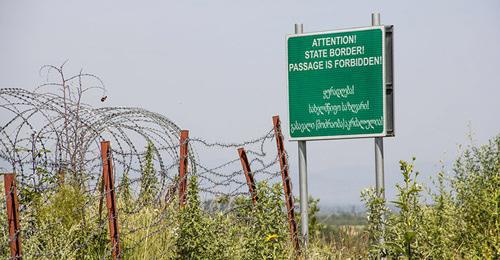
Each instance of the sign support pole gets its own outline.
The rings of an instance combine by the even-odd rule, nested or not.
[[[306,141],[298,141],[299,167],[299,176],[300,200],[301,222],[301,230],[303,241],[304,247],[307,247],[308,239],[309,238],[308,233],[309,232],[308,227],[308,193],[307,170],[307,162],[306,145]]]
[[[385,199],[385,195],[384,172],[384,164],[383,141],[383,137],[377,137],[373,140],[375,140],[375,161],[376,183],[376,188],[378,196]],[[380,13],[372,13],[372,26],[380,26]]]
[[[306,141],[298,141],[299,173],[300,202],[301,224],[301,233],[303,242],[304,250],[307,246],[309,237],[308,232],[308,194],[307,171],[307,162],[306,145]],[[295,34],[303,34],[303,24],[295,24]]]
[[[383,141],[383,137],[376,137],[375,140],[375,157],[376,179],[376,188],[378,196],[382,198],[385,198],[385,194],[384,173],[384,162]]]

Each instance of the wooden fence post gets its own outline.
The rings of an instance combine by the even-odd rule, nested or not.
[[[252,171],[251,173],[250,165],[247,158],[246,153],[244,148],[240,148],[239,147],[238,152],[242,166],[246,179],[250,194],[251,194],[253,204],[254,206],[257,200],[256,187],[253,175]]]
[[[182,209],[186,203],[187,178],[188,156],[188,145],[189,131],[187,130],[181,130],[180,135],[180,155],[179,178],[179,204]]]
[[[4,181],[6,200],[8,222],[9,232],[9,243],[11,255],[11,259],[18,259],[22,258],[21,243],[20,235],[19,212],[19,207],[17,195],[17,190],[15,180],[15,173],[10,173],[8,174],[4,174]]]
[[[122,259],[120,248],[119,232],[118,227],[118,216],[116,208],[116,200],[114,184],[113,179],[113,171],[112,160],[109,141],[101,141],[101,151],[103,170],[103,175],[104,185],[106,197],[106,203],[108,210],[108,217],[110,238],[112,246],[112,253],[113,259]]]
[[[283,184],[285,199],[285,203],[287,208],[288,216],[289,228],[292,241],[294,247],[296,252],[300,253],[300,246],[299,239],[297,235],[297,226],[295,218],[294,209],[294,203],[293,198],[291,181],[289,175],[289,168],[287,160],[286,152],[284,146],[279,116],[273,116],[274,132],[277,146],[279,162],[280,162],[281,172]]]

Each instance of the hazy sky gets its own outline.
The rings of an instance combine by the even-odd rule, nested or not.
[[[380,12],[382,24],[394,24],[396,137],[384,139],[385,152],[386,185],[389,198],[394,195],[394,183],[400,180],[398,161],[416,156],[417,166],[426,180],[440,169],[440,159],[450,166],[457,153],[457,144],[466,143],[469,123],[479,144],[500,132],[500,1],[384,1],[380,3],[371,1],[231,1],[88,1],[70,1],[1,1],[0,10],[0,87],[19,87],[31,89],[43,81],[37,70],[44,64],[59,65],[68,58],[68,74],[77,73],[80,69],[100,75],[109,91],[107,105],[138,106],[163,114],[183,128],[190,129],[191,135],[215,141],[239,141],[261,135],[272,126],[271,116],[278,114],[287,125],[286,74],[286,54],[285,35],[293,33],[294,23],[303,22],[305,32],[337,29],[370,25],[372,12]],[[374,184],[374,139],[308,142],[309,192],[326,204],[359,204],[359,192],[363,188]],[[287,142],[295,186],[298,190],[297,147],[296,142]]]

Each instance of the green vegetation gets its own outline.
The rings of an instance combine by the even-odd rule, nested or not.
[[[198,195],[197,178],[194,176],[190,178],[188,192],[188,204],[180,211],[179,226],[179,236],[177,242],[177,257],[181,259],[229,259],[233,258],[246,259],[285,259],[291,257],[291,252],[289,244],[286,219],[283,209],[282,196],[280,185],[269,186],[265,181],[257,184],[258,196],[258,202],[254,207],[250,198],[244,197],[237,198],[235,212],[224,214],[220,212],[210,213],[201,210]]]
[[[309,220],[310,240],[307,252],[309,259],[379,258],[383,256],[392,259],[498,259],[500,247],[499,205],[500,201],[500,136],[496,136],[486,145],[465,147],[454,165],[454,174],[447,176],[443,171],[437,174],[434,189],[426,189],[418,181],[418,173],[414,169],[414,159],[410,162],[400,161],[402,182],[396,186],[397,195],[394,201],[386,202],[378,197],[374,189],[366,189],[361,193],[367,209],[366,220],[356,214],[342,213],[327,217],[320,215],[317,199],[310,198]],[[249,196],[237,196],[231,210],[227,208],[229,198],[218,198],[217,202],[223,210],[204,211],[200,197],[197,175],[189,176],[187,204],[181,209],[175,199],[168,203],[154,200],[158,197],[157,181],[153,165],[154,147],[150,144],[146,147],[145,160],[139,194],[134,197],[127,172],[123,174],[117,196],[120,228],[120,240],[124,259],[289,259],[295,256],[290,242],[281,184],[271,185],[263,181],[257,184],[258,199],[255,206]],[[92,196],[73,181],[58,185],[57,189],[43,192],[19,188],[20,203],[25,206],[21,215],[22,240],[25,259],[101,259],[111,257],[106,208],[99,196]],[[4,194],[1,198],[0,227],[0,252],[4,257],[9,255],[5,199]],[[423,196],[427,190],[432,201],[424,201]],[[396,206],[397,210],[392,211],[387,208],[387,204]]]
[[[363,192],[363,198],[367,205],[369,222],[367,227],[370,237],[370,254],[374,257],[384,255],[390,258],[425,259],[498,259],[500,247],[500,226],[499,215],[500,193],[500,135],[492,139],[488,144],[478,147],[472,146],[466,147],[454,164],[454,175],[448,177],[442,172],[437,175],[437,192],[431,193],[432,203],[423,203],[422,198],[423,187],[417,182],[418,172],[414,172],[414,164],[400,161],[404,184],[396,186],[398,193],[396,200],[391,202],[398,208],[398,212],[391,212],[383,206],[384,202],[376,196],[374,190],[367,190]],[[385,225],[385,229],[380,228]]]
[[[152,143],[148,142],[146,149],[145,159],[145,164],[141,178],[141,183],[139,201],[143,204],[148,204],[153,203],[153,200],[157,197],[158,193],[158,182],[154,168],[153,161],[153,151],[154,147]]]

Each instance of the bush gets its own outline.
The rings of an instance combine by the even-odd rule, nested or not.
[[[99,257],[105,255],[109,241],[107,238],[106,231],[99,227],[101,225],[96,221],[88,221],[90,214],[93,209],[86,207],[89,199],[79,188],[72,185],[65,184],[60,186],[57,190],[52,193],[41,194],[36,201],[34,200],[28,209],[20,213],[21,230],[30,231],[21,233],[24,258],[29,259],[72,259],[76,258],[85,259]]]
[[[6,200],[5,194],[3,191],[4,187],[3,176],[0,182],[0,189],[2,189],[2,192],[0,192],[0,225],[0,256],[6,256],[10,253],[9,244],[9,231],[7,223],[7,219]]]
[[[193,175],[189,180],[187,195],[186,205],[180,210],[179,219],[178,237],[176,241],[177,251],[177,257],[180,259],[209,259],[214,253],[210,245],[212,241],[209,226],[209,222],[201,208],[200,205],[198,190],[197,177]]]
[[[454,167],[455,175],[451,182],[455,195],[455,201],[457,217],[457,223],[459,230],[456,243],[465,258],[484,258],[486,259],[499,258],[500,246],[500,223],[499,216],[500,194],[500,134],[484,145],[478,147],[470,145],[466,148],[456,162]]]
[[[239,213],[241,217],[246,217],[244,232],[244,259],[285,259],[291,256],[292,252],[291,247],[289,229],[287,219],[287,214],[284,208],[283,189],[281,185],[277,184],[270,186],[265,181],[257,183],[257,201],[254,207],[243,207],[244,211]],[[246,198],[246,204],[249,206],[251,202],[250,198]]]
[[[362,191],[361,194],[362,202],[364,200],[367,211],[367,224],[365,228],[365,233],[366,231],[368,237],[368,241],[371,246],[369,248],[369,255],[373,257],[377,256],[380,254],[385,254],[383,244],[385,237],[384,231],[384,227],[388,225],[386,221],[388,217],[389,209],[385,205],[386,202],[385,199],[378,196],[377,192],[375,188],[370,188]]]
[[[418,173],[413,171],[413,163],[400,162],[403,179],[403,184],[396,186],[398,193],[396,199],[393,203],[399,211],[395,213],[386,213],[383,200],[376,196],[373,190],[366,190],[362,195],[368,210],[368,223],[367,230],[370,236],[370,251],[373,257],[377,257],[385,255],[391,257],[447,259],[454,258],[477,259],[498,259],[500,248],[500,225],[498,213],[500,202],[500,134],[484,146],[468,146],[457,159],[454,166],[454,175],[447,178],[443,171],[438,174],[437,181],[437,192],[431,193],[432,203],[427,205],[420,199],[423,188],[416,180]]]
[[[198,194],[197,179],[194,175],[189,181],[186,206],[180,210],[178,236],[176,244],[177,250],[177,258],[182,259],[285,259],[291,257],[286,213],[283,209],[283,199],[280,185],[269,186],[266,182],[257,183],[257,193],[258,201],[254,207],[250,197],[238,197],[235,210],[226,213],[218,212],[213,213],[202,211]],[[219,201],[224,204],[224,199]]]

